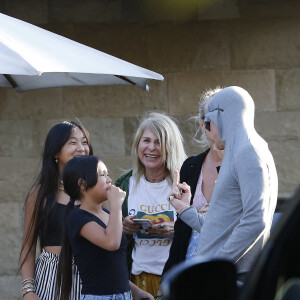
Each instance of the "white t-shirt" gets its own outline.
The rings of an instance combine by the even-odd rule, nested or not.
[[[158,183],[151,183],[145,180],[144,175],[140,180],[140,181],[136,188],[136,180],[134,176],[131,176],[129,184],[128,209],[128,215],[135,215],[139,218],[147,218],[151,220],[153,224],[168,222],[175,222],[176,218],[176,211],[173,207],[167,200],[169,194],[172,186],[166,179]],[[161,238],[145,234],[140,231],[133,235],[135,243],[132,254],[133,261],[132,268],[132,274],[138,275],[142,272],[161,275],[163,270],[164,265],[169,255],[170,246],[172,242],[172,238]]]

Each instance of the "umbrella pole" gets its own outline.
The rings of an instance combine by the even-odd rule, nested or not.
[[[3,74],[4,76],[7,80],[12,86],[14,88],[18,87],[17,86],[17,83],[15,81],[11,76],[7,74]]]

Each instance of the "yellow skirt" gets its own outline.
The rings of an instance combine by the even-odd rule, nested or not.
[[[131,281],[140,288],[145,291],[149,293],[154,296],[156,296],[159,288],[160,286],[161,276],[144,272],[140,273],[142,274],[136,275],[131,274]]]

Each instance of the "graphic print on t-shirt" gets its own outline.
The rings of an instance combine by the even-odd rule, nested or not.
[[[141,211],[138,211],[137,214],[137,218],[140,219],[150,219],[153,225],[166,222],[174,222],[174,211],[165,211],[153,214],[147,214]],[[141,230],[137,232],[137,237],[140,239],[145,238],[150,239],[154,238],[158,238],[158,237],[150,235],[144,234]]]
[[[152,183],[147,181],[144,176],[141,177],[139,183],[137,184],[135,176],[130,177],[128,204],[128,215],[132,216],[139,219],[150,219],[153,224],[164,223],[168,221],[172,222],[176,221],[176,210],[167,199],[173,185],[166,179],[157,183]],[[134,245],[132,253],[132,258],[133,260],[131,273],[137,275],[143,272],[152,274],[161,275],[165,263],[168,257],[172,241],[172,238],[154,236],[150,234],[143,233],[139,230],[133,235],[134,241]]]

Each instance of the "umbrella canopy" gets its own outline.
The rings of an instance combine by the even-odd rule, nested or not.
[[[135,85],[143,89],[148,89],[147,82],[152,79],[159,80],[164,80],[162,75],[135,65],[102,52],[69,39],[23,21],[8,16],[0,13],[0,87],[12,87],[19,91],[24,91],[43,88],[69,86],[100,85],[115,85],[124,84]]]

